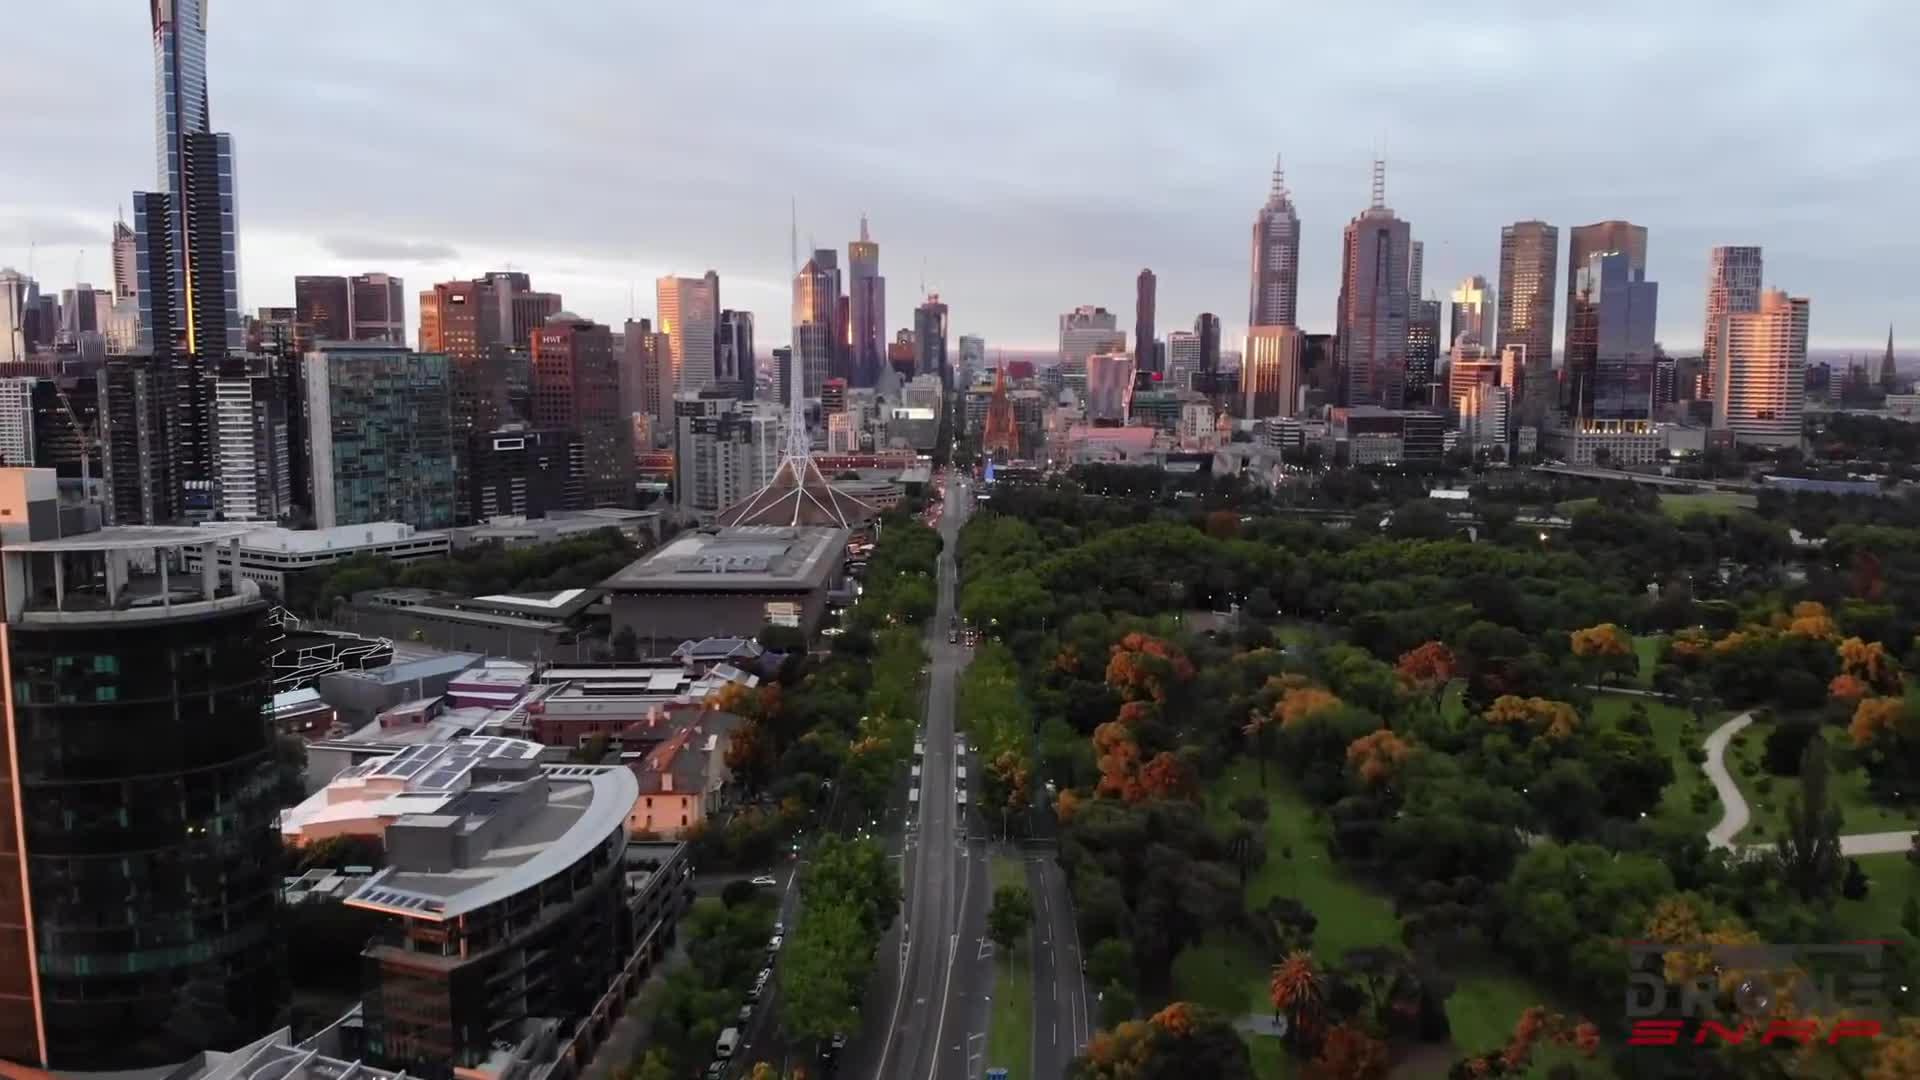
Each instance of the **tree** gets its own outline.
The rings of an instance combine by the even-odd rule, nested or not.
[[[1195,668],[1182,650],[1165,640],[1146,634],[1136,632],[1128,634],[1113,646],[1105,674],[1106,683],[1126,700],[1149,700],[1161,704],[1166,703],[1169,692],[1194,679]]]
[[[1899,733],[1903,725],[1905,709],[1903,699],[1884,697],[1870,697],[1860,700],[1855,708],[1848,730],[1849,736],[1854,746],[1863,747],[1870,745],[1884,732]]]
[[[1491,725],[1529,730],[1552,740],[1563,740],[1570,737],[1579,725],[1579,715],[1570,704],[1538,697],[1524,698],[1514,695],[1505,695],[1495,700],[1484,714],[1484,719]]]
[[[1267,763],[1273,752],[1273,730],[1281,723],[1277,713],[1269,713],[1255,709],[1249,711],[1249,718],[1242,730],[1248,739],[1258,764],[1260,783],[1263,790],[1267,787]]]
[[[674,1080],[674,1073],[665,1051],[657,1047],[650,1048],[637,1064],[631,1080]]]
[[[1011,950],[1031,924],[1034,914],[1032,899],[1026,887],[1015,884],[1004,884],[996,888],[987,918],[989,938],[1002,950]]]
[[[1585,629],[1573,631],[1570,636],[1571,652],[1583,660],[1604,680],[1607,675],[1630,674],[1639,667],[1631,638],[1620,627],[1612,623],[1602,623]]]
[[[1858,901],[1866,899],[1869,892],[1870,884],[1857,859],[1849,858],[1846,862],[1846,871],[1841,887],[1841,895],[1848,900]]]
[[[1440,693],[1455,675],[1458,666],[1452,650],[1441,641],[1429,641],[1399,656],[1395,669],[1396,674],[1411,687],[1422,693],[1431,695]]]
[[[826,901],[810,904],[786,944],[777,970],[780,983],[780,1018],[783,1029],[793,1037],[818,1040],[828,1038],[835,1032],[853,1030],[858,1024],[858,1012],[875,940],[863,929],[858,911],[845,903]]]
[[[1347,762],[1367,787],[1379,787],[1393,782],[1413,752],[1412,746],[1389,729],[1384,728],[1353,741],[1347,748]]]
[[[1069,1065],[1066,1080],[1185,1080],[1192,1077],[1206,1077],[1210,1080],[1254,1080],[1249,1051],[1229,1020],[1203,1007],[1176,1001],[1144,1021],[1127,1021],[1095,1035],[1084,1054]]]
[[[1102,940],[1088,951],[1086,958],[1086,973],[1090,982],[1098,987],[1112,983],[1131,984],[1135,976],[1132,948],[1124,939],[1115,937]]]
[[[1357,1028],[1343,1022],[1329,1029],[1318,1054],[1302,1073],[1307,1080],[1383,1080],[1388,1074],[1390,1059],[1386,1045]]]
[[[1284,1015],[1288,1021],[1287,1038],[1297,1053],[1312,1045],[1324,1009],[1322,980],[1311,954],[1304,951],[1296,951],[1271,969],[1269,984],[1269,998],[1274,1007],[1276,1019]]]
[[[1309,686],[1287,689],[1273,709],[1280,720],[1283,728],[1290,728],[1312,716],[1341,706],[1341,699],[1324,689]]]
[[[1198,794],[1198,778],[1192,767],[1171,753],[1163,751],[1150,760],[1139,772],[1139,787],[1143,798],[1164,799],[1192,799]]]
[[[1805,902],[1830,900],[1844,873],[1839,840],[1842,819],[1839,810],[1831,805],[1826,740],[1816,737],[1808,742],[1802,758],[1800,792],[1789,798],[1785,812],[1786,826],[1777,848],[1776,860],[1783,879]]]
[[[614,658],[621,661],[631,661],[638,658],[639,652],[638,636],[632,625],[623,625],[613,635],[610,642]]]

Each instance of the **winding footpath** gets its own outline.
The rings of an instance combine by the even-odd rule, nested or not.
[[[1732,839],[1749,823],[1751,816],[1749,804],[1726,768],[1725,752],[1732,739],[1753,722],[1753,714],[1749,711],[1729,719],[1706,737],[1703,746],[1706,756],[1703,769],[1716,791],[1723,809],[1721,820],[1706,833],[1711,848],[1733,848]],[[1899,853],[1908,851],[1915,835],[1913,831],[1847,834],[1840,837],[1841,853],[1846,856]],[[1741,845],[1742,850],[1753,851],[1772,849],[1773,844]]]

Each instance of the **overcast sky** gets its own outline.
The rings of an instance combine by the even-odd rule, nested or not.
[[[867,210],[888,281],[890,325],[909,325],[922,278],[951,305],[953,329],[1008,347],[1051,345],[1059,312],[1085,302],[1114,308],[1131,332],[1134,276],[1143,265],[1159,274],[1161,333],[1215,310],[1232,343],[1246,317],[1249,224],[1280,152],[1302,221],[1300,321],[1308,331],[1331,330],[1342,225],[1367,203],[1370,155],[1385,147],[1389,201],[1426,244],[1426,286],[1442,295],[1465,274],[1496,275],[1499,226],[1534,216],[1561,226],[1562,276],[1568,226],[1618,216],[1649,227],[1649,277],[1661,284],[1660,337],[1674,353],[1698,351],[1707,248],[1720,242],[1764,245],[1767,282],[1810,297],[1816,345],[1879,346],[1891,321],[1920,339],[1920,226],[1911,206],[1920,177],[1920,6],[1904,0],[1664,0],[1554,5],[1509,3],[1048,0],[212,0],[209,52],[213,125],[236,138],[244,306],[290,304],[294,274],[383,270],[405,276],[409,290],[510,265],[594,319],[652,314],[655,276],[719,271],[725,304],[757,312],[761,348],[787,340],[789,199],[798,200],[801,242],[844,249]],[[42,284],[108,283],[106,231],[116,206],[154,183],[153,76],[147,5],[139,0],[62,0],[9,11],[0,84],[0,265],[33,263]]]

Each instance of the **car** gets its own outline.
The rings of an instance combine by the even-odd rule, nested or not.
[[[740,1006],[737,1016],[737,1024],[744,1027],[750,1020],[752,1015],[753,1009],[752,1005],[749,1004]]]
[[[948,641],[950,644],[957,643],[959,639],[958,631],[949,630]]]
[[[763,986],[770,980],[773,972],[771,967],[766,967],[761,970],[756,977],[756,985]]]
[[[767,945],[767,950],[769,954],[777,953],[783,945],[784,941],[784,936],[776,932],[770,939]]]
[[[776,887],[778,884],[777,879],[770,875],[760,875],[755,877],[751,880],[751,884],[758,887]]]
[[[749,990],[747,997],[748,1002],[757,1004],[764,992],[764,982],[756,982],[754,986]]]
[[[711,1062],[704,1075],[704,1080],[721,1080],[726,1074],[726,1062],[718,1060]]]

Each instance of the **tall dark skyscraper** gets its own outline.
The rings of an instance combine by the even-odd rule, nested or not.
[[[619,405],[619,362],[615,355],[609,327],[564,312],[548,321],[532,338],[533,426],[576,433],[584,450],[584,493],[590,506],[625,506],[632,502],[631,417],[622,414]]]
[[[1595,252],[1575,276],[1565,371],[1570,413],[1580,430],[1599,431],[1639,430],[1651,417],[1656,358],[1655,342],[1658,290],[1626,252]]]
[[[354,276],[350,283],[350,310],[353,340],[405,344],[405,328],[404,283],[400,277],[376,272]]]
[[[295,277],[294,288],[296,322],[309,328],[306,335],[309,344],[317,342],[341,342],[353,340],[352,285],[344,276],[303,275]]]
[[[1565,333],[1562,347],[1569,355],[1573,350],[1573,332],[1576,319],[1575,300],[1580,272],[1587,269],[1594,255],[1617,251],[1626,257],[1628,274],[1638,273],[1643,276],[1646,268],[1647,229],[1621,220],[1610,220],[1574,227],[1570,231],[1567,267]],[[1563,358],[1563,367],[1571,361]]]
[[[1196,388],[1210,396],[1218,393],[1221,359],[1221,324],[1217,315],[1204,311],[1195,320],[1193,332],[1198,341],[1198,376],[1195,381]]]
[[[150,6],[156,69],[156,117],[158,192],[135,192],[135,246],[142,340],[157,358],[194,356],[212,360],[245,346],[239,308],[233,150],[230,136],[210,130],[207,82],[206,21],[203,0],[152,0]]]
[[[849,244],[848,254],[851,373],[849,385],[858,388],[870,387],[875,384],[886,361],[886,325],[885,278],[879,274],[879,245],[870,239],[867,219],[863,214],[860,224],[860,239]]]
[[[1343,259],[1336,328],[1347,384],[1347,404],[1373,404],[1395,409],[1403,405],[1406,381],[1411,247],[1410,226],[1385,205],[1384,162],[1375,160],[1371,205],[1348,224],[1344,234]]]
[[[1252,231],[1252,263],[1248,326],[1296,326],[1298,281],[1299,225],[1280,163],[1276,157],[1269,198],[1256,216]]]
[[[720,313],[716,331],[715,384],[731,389],[742,400],[751,400],[754,395],[755,376],[754,361],[753,315],[749,312],[726,309]]]
[[[835,375],[830,369],[833,359],[833,320],[837,287],[837,273],[821,266],[817,252],[803,266],[794,279],[792,339],[801,376],[801,392],[804,397],[818,397],[825,379]]]
[[[916,374],[932,374],[940,377],[944,385],[951,386],[951,368],[948,355],[949,306],[940,301],[938,294],[929,294],[924,302],[916,308],[914,339],[916,346]]]
[[[1436,372],[1440,347],[1442,306],[1439,300],[1415,300],[1411,301],[1408,325],[1408,348],[1405,398],[1407,407],[1432,405],[1431,390]]]
[[[1137,278],[1136,287],[1135,365],[1135,371],[1160,371],[1155,348],[1155,324],[1156,278],[1151,270],[1142,268]]]
[[[1502,350],[1515,345],[1525,347],[1527,366],[1544,369],[1552,361],[1553,319],[1557,281],[1557,228],[1539,220],[1530,220],[1503,227],[1501,234],[1499,280],[1496,300],[1498,313],[1496,349]]]

